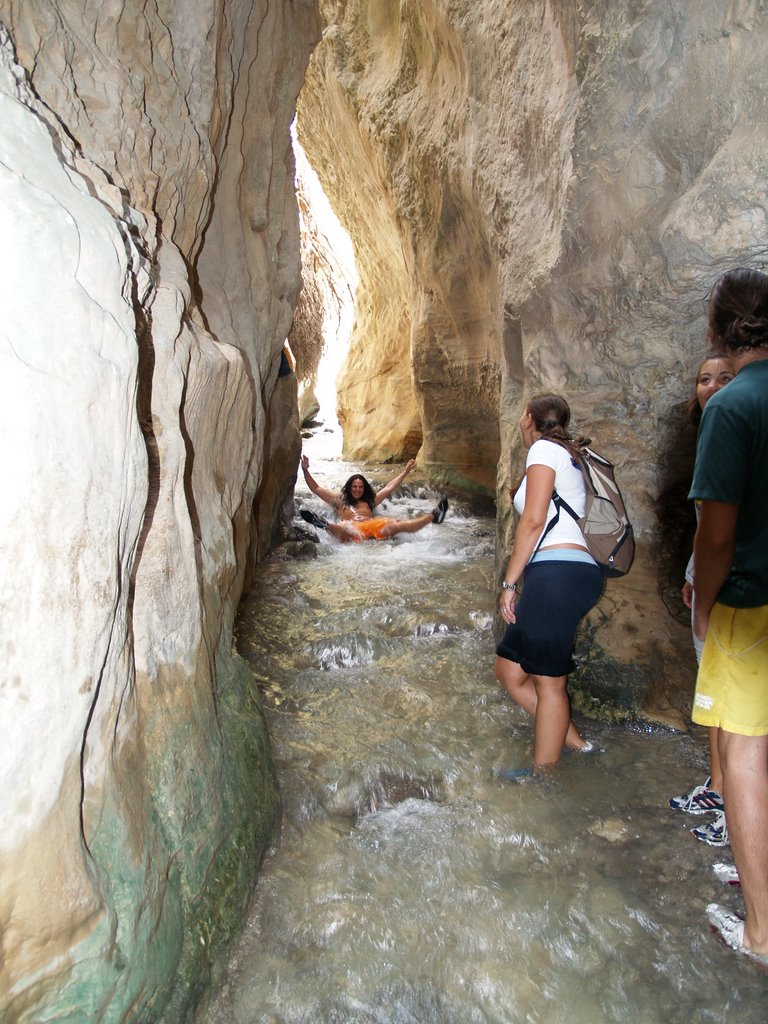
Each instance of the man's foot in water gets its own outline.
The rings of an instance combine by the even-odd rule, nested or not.
[[[328,524],[326,519],[316,514],[310,510],[302,509],[299,514],[304,521],[320,529],[327,529]]]
[[[436,524],[442,523],[445,519],[449,503],[447,497],[443,496],[438,503],[432,513],[433,522]]]

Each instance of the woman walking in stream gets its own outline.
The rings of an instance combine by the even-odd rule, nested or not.
[[[514,507],[520,518],[501,590],[500,611],[507,626],[497,650],[495,674],[510,696],[534,718],[534,773],[549,773],[560,758],[563,748],[586,752],[594,748],[582,738],[571,719],[567,677],[574,667],[573,654],[575,631],[582,617],[596,604],[604,588],[603,574],[592,557],[576,520],[570,515],[559,515],[552,498],[555,491],[579,516],[585,513],[586,487],[576,457],[580,443],[569,435],[570,409],[563,397],[547,394],[531,398],[520,421],[522,439],[527,452],[525,476],[514,495]],[[501,773],[509,777],[532,773],[529,768]],[[518,587],[524,580],[524,589],[518,598]]]

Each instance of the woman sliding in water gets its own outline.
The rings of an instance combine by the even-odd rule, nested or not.
[[[309,510],[300,510],[300,517],[317,528],[325,529],[332,535],[342,542],[358,542],[368,539],[387,540],[399,533],[415,533],[431,523],[443,523],[448,507],[448,500],[444,495],[431,512],[406,520],[400,520],[374,515],[374,509],[397,489],[415,466],[415,460],[411,459],[402,471],[380,490],[375,492],[366,478],[359,474],[352,475],[343,486],[340,493],[336,494],[320,486],[309,473],[309,457],[301,456],[301,466],[305,481],[311,492],[333,507],[341,522],[333,523]]]

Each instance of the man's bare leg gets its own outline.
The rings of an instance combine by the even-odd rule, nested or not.
[[[719,728],[715,727],[708,728],[710,759],[710,775],[711,781],[710,788],[722,796],[723,792],[723,775],[719,752]]]
[[[431,523],[438,524],[444,522],[449,503],[447,498],[443,496],[431,512],[407,520],[393,520],[381,530],[381,537],[386,540],[400,533],[415,533]]]
[[[432,513],[428,513],[420,516],[405,520],[393,520],[380,530],[382,536],[388,539],[399,533],[414,533],[422,529],[426,526],[434,522]]]
[[[351,524],[345,523],[331,523],[329,522],[325,528],[330,534],[343,543],[355,543],[362,542],[364,538],[362,534]]]
[[[744,934],[744,943],[748,949],[763,956],[768,955],[768,736],[750,737],[732,733],[720,729],[719,750],[723,769],[724,785],[723,793],[730,845],[739,877],[746,910]]]

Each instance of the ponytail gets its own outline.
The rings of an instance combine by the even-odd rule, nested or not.
[[[713,287],[708,304],[708,316],[709,338],[713,346],[723,345],[729,352],[751,350],[768,347],[768,276],[759,271],[748,268],[737,268],[722,275]]]
[[[526,410],[532,417],[535,428],[541,435],[542,439],[555,443],[566,449],[572,459],[578,459],[582,449],[589,444],[589,438],[575,437],[569,433],[567,429],[570,422],[570,409],[567,402],[560,396],[552,394],[534,396],[527,404]]]
[[[724,339],[726,347],[733,349],[753,349],[760,348],[768,344],[768,321],[767,317],[747,316],[736,316],[725,330]]]

